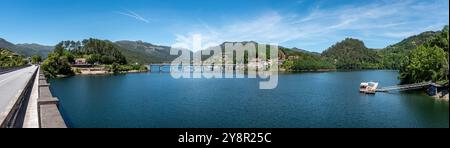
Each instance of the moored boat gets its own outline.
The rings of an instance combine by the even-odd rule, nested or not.
[[[364,82],[360,84],[360,93],[373,94],[375,94],[378,86],[378,82]]]

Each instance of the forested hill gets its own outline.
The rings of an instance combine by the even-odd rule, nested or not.
[[[439,35],[446,34],[442,32],[448,31],[448,25],[443,30],[439,31],[429,31],[418,34],[407,38],[398,43],[388,46],[380,50],[372,49],[369,48],[364,45],[363,41],[356,39],[348,38],[342,41],[337,43],[326,50],[322,54],[322,56],[327,58],[335,64],[337,69],[399,69],[402,67],[401,65],[410,54],[412,50],[413,50],[435,38]]]
[[[449,64],[449,29],[447,25],[442,31],[438,32],[430,39],[416,48],[410,51],[410,53],[401,61],[399,70],[401,83],[414,83],[428,81],[436,82],[436,83],[448,86]]]
[[[120,50],[130,63],[135,63],[133,62],[142,63],[169,63],[173,61],[173,60],[179,56],[170,55],[170,51],[171,47],[167,46],[162,46],[144,42],[140,41],[129,41],[126,40],[122,41],[113,42],[120,47]],[[309,52],[305,50],[297,49],[298,48],[293,49],[282,47],[280,47],[280,53],[279,51],[280,58],[284,59],[290,56],[303,55],[318,55],[318,53]],[[259,43],[252,41],[245,41],[241,42],[226,42],[219,45],[223,50],[225,43],[231,43],[235,44],[239,43],[244,45],[249,43],[253,43],[258,47]],[[209,56],[203,56],[204,59]]]
[[[326,50],[321,55],[328,58],[335,64],[337,69],[362,69],[379,68],[379,56],[375,50],[367,48],[364,43],[360,40],[351,38],[346,39],[337,43]]]
[[[174,56],[170,55],[170,50],[171,48],[167,46],[160,46],[140,41],[130,41],[125,40],[121,41],[118,41],[114,43],[119,46],[121,51],[123,55],[127,57],[127,60],[131,63],[147,63],[145,64],[154,63],[169,63],[174,60],[177,56]]]
[[[412,36],[405,39],[398,43],[389,46],[380,51],[381,61],[381,62],[384,67],[382,68],[393,69],[398,69],[400,68],[400,64],[409,53],[414,49],[431,39],[436,35],[440,33],[442,31],[433,32],[435,31],[427,31],[427,32],[420,33],[422,34]]]
[[[282,69],[289,71],[313,71],[324,70],[335,69],[335,67],[330,61],[323,57],[318,53],[312,52],[310,52],[306,50],[295,48],[288,48],[281,46],[279,46],[278,57],[281,61],[284,61],[282,65],[281,66]],[[246,41],[244,42],[226,42],[222,44],[221,45],[221,49],[223,49],[225,44],[227,43],[236,44],[240,44],[244,45],[249,43],[253,43],[257,47],[262,45],[263,46],[269,46],[266,44],[260,44],[256,42],[252,41]],[[259,58],[264,59],[261,55],[258,55]],[[267,52],[265,56],[269,56]],[[269,49],[271,48],[266,48]]]

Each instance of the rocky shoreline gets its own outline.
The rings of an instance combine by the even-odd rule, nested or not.
[[[439,94],[437,95],[432,96],[437,100],[442,101],[447,101],[448,103],[449,99],[449,94],[448,93],[444,95],[443,96]]]

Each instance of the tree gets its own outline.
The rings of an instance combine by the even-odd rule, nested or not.
[[[99,54],[92,54],[91,56],[90,54],[86,60],[86,62],[91,64],[95,64],[99,62],[101,57]]]
[[[442,31],[434,35],[431,39],[424,43],[420,46],[412,51],[410,55],[405,58],[401,64],[400,73],[399,77],[402,83],[413,83],[427,81],[432,81],[442,83],[448,83],[448,75],[449,61],[448,57],[449,41],[449,37],[448,26],[445,26]]]
[[[4,49],[0,48],[0,68],[5,68],[18,67],[22,66],[26,64],[26,62],[23,56],[18,55],[7,49]]]
[[[425,46],[430,47],[437,46],[441,48],[448,53],[449,49],[449,26],[445,26],[443,30],[438,34],[436,35],[430,40],[426,43],[425,42]]]
[[[294,69],[294,62],[289,60],[287,60],[283,62],[282,67],[287,70],[293,71]]]
[[[312,71],[324,69],[335,69],[335,66],[330,62],[324,58],[317,55],[302,53],[297,55],[292,58],[287,60],[283,63],[282,67],[289,71]]]
[[[70,63],[74,63],[75,61],[75,57],[73,53],[70,51],[66,50],[64,51],[62,56],[68,57],[67,58],[68,62]]]
[[[105,55],[101,56],[100,62],[103,64],[110,64],[114,63],[115,59],[113,56],[112,56]]]
[[[62,53],[64,53],[64,49],[63,48],[57,47],[55,47],[55,50],[51,53],[49,54],[47,59],[42,63],[41,67],[46,75],[52,77],[56,77],[59,75],[73,75],[74,73],[71,68],[70,66],[69,59],[68,57],[61,54]]]
[[[31,57],[31,63],[34,64],[40,64],[38,63],[42,62],[42,57],[39,55],[35,55]]]
[[[431,81],[435,82],[447,79],[445,72],[448,59],[447,60],[447,55],[442,48],[436,46],[432,47],[427,47],[424,45],[422,45],[412,51],[410,55],[404,62],[400,71],[400,75],[401,83],[405,84],[406,83],[415,83],[427,81]]]
[[[59,55],[57,56],[59,56],[63,55],[65,48],[63,47],[63,43],[60,43],[56,45],[54,49],[54,53],[57,54]]]
[[[74,62],[74,57],[81,57],[89,55],[88,62],[92,64],[96,63],[103,64],[110,64],[114,63],[123,64],[127,64],[127,61],[120,51],[119,47],[113,43],[109,41],[105,40],[94,39],[90,38],[82,41],[82,42],[76,41],[78,42],[72,41],[63,41],[58,44],[55,49],[55,53],[66,56],[71,64]]]
[[[119,73],[120,71],[120,67],[117,63],[113,63],[110,68],[110,71],[114,73]]]

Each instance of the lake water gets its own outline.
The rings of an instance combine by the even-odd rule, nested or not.
[[[60,109],[66,121],[70,127],[164,127],[189,127],[200,128],[217,127],[236,128],[318,127],[449,127],[449,107],[448,102],[436,101],[419,91],[380,93],[373,95],[365,95],[358,92],[359,82],[374,80],[379,81],[381,86],[388,86],[398,84],[397,71],[354,71],[346,72],[301,73],[297,74],[280,74],[278,88],[271,90],[259,90],[258,79],[173,79],[169,73],[145,73],[109,76],[79,76],[50,80],[52,93],[60,99]]]

